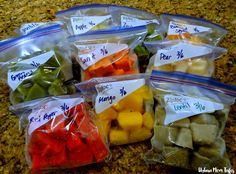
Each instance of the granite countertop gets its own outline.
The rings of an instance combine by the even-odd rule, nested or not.
[[[215,74],[215,78],[223,82],[236,85],[236,4],[234,0],[228,0],[224,1],[220,0],[190,0],[186,1],[174,0],[134,0],[130,1],[122,0],[117,1],[109,0],[82,0],[78,1],[70,0],[39,0],[35,1],[23,0],[2,0],[0,6],[0,40],[10,37],[15,36],[14,30],[18,28],[22,23],[31,22],[47,21],[55,19],[55,12],[66,9],[73,6],[89,3],[109,3],[119,5],[124,5],[139,8],[153,13],[159,15],[161,12],[186,14],[203,18],[219,24],[225,27],[229,30],[227,35],[219,45],[228,49],[228,53],[215,62],[216,69]],[[0,173],[30,173],[24,157],[24,147],[25,143],[24,130],[19,130],[19,119],[8,111],[9,103],[9,88],[2,82],[0,82]],[[144,154],[151,146],[149,141],[145,142],[111,148],[112,155],[112,161],[107,164],[92,165],[70,170],[64,170],[54,171],[50,173],[178,173],[193,173],[193,172],[160,164],[151,166],[147,166],[142,159]],[[230,158],[232,165],[236,173],[236,104],[234,104],[231,109],[228,121],[225,130],[224,136],[227,147],[227,152]]]

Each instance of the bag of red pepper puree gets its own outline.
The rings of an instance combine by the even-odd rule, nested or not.
[[[199,172],[204,171],[211,171],[215,169],[222,171],[219,173],[230,173],[232,170],[229,158],[226,151],[226,145],[222,136],[228,117],[231,105],[234,104],[236,95],[236,86],[227,85],[210,78],[179,72],[175,72],[153,71],[150,78],[150,82],[156,102],[154,130],[154,135],[151,140],[152,148],[149,152],[147,152],[144,158],[147,163],[162,163],[173,166],[194,170]]]
[[[105,141],[101,135],[91,116],[91,113],[87,104],[82,96],[74,95],[72,96],[66,96],[50,97],[42,99],[39,99],[11,106],[10,110],[20,117],[21,125],[26,124],[27,122],[26,135],[26,160],[33,172],[35,171],[58,168],[72,168],[89,164],[101,162],[108,158],[110,153]]]
[[[67,35],[66,35],[65,31],[61,29],[60,25],[56,25],[41,29],[27,35],[14,38],[10,40],[0,43],[0,79],[6,81],[11,90],[10,95],[10,100],[12,104],[19,103],[49,96],[69,94],[74,92],[72,86],[67,86],[63,83],[65,82],[73,77],[72,72],[71,59],[70,61],[69,57],[66,52],[61,51],[57,44],[65,39]]]
[[[166,33],[166,39],[170,40],[174,40],[187,39],[192,41],[196,41],[214,45],[217,45],[223,38],[227,33],[226,29],[218,25],[204,19],[185,15],[178,15],[162,13],[160,17],[161,19],[161,27],[164,33],[165,31]]]
[[[152,132],[154,120],[153,105],[153,97],[151,89],[149,87],[149,78],[150,74],[133,74],[135,75],[118,76],[114,77],[94,78],[88,81],[76,84],[76,88],[83,93],[86,97],[93,105],[95,112],[95,116],[100,122],[100,126],[103,130],[103,135],[108,138],[110,145],[120,145],[133,143],[143,141],[148,139],[152,136]]]
[[[94,77],[101,77],[122,75],[131,74],[135,74],[139,72],[137,56],[133,51],[136,46],[143,41],[144,38],[147,33],[147,30],[145,26],[124,29],[118,30],[100,31],[87,33],[87,34],[73,36],[69,37],[68,41],[70,45],[74,48],[72,55],[72,59],[76,59],[82,68],[81,76],[83,80],[88,80]]]

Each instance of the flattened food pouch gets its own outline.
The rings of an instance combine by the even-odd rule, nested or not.
[[[140,74],[135,75],[123,76],[116,77],[102,78],[104,79],[99,78],[91,79],[90,81],[81,83],[75,86],[80,90],[85,93],[89,94],[88,88],[93,88],[93,103],[96,115],[95,116],[100,122],[105,137],[107,137],[111,145],[120,145],[132,143],[142,141],[147,139],[152,136],[152,132],[154,120],[153,107],[153,96],[151,91],[148,85],[148,80],[147,76]]]
[[[65,34],[63,30],[58,26],[52,26],[54,27],[47,28],[31,34],[14,39],[9,42],[6,42],[0,45],[0,55],[2,59],[0,63],[1,69],[1,78],[5,80],[11,89],[10,96],[10,100],[12,104],[20,103],[25,101],[29,101],[35,99],[42,98],[48,96],[62,95],[67,94],[73,92],[73,88],[70,86],[66,86],[62,83],[72,78],[72,72],[71,63],[69,59],[65,58],[56,46],[56,42],[57,43],[65,38]]]
[[[173,166],[185,168],[197,171],[200,168],[206,168],[208,171],[215,167],[222,170],[225,168],[230,169],[231,165],[228,157],[226,153],[226,147],[224,139],[221,136],[227,120],[230,107],[235,101],[236,87],[224,84],[221,83],[209,78],[205,78],[184,73],[173,73],[169,72],[153,71],[150,82],[153,89],[154,98],[157,102],[155,112],[154,135],[151,140],[152,148],[145,156],[145,161],[148,163],[156,163],[158,162]]]

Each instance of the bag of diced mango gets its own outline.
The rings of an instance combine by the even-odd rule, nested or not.
[[[72,36],[68,38],[68,43],[64,44],[68,46],[73,49],[71,57],[79,63],[82,68],[81,77],[82,80],[88,80],[94,77],[101,77],[122,75],[139,73],[138,62],[136,54],[133,51],[138,44],[142,42],[147,33],[147,30],[145,26],[140,27],[132,28],[118,30],[100,31],[87,33],[87,34]],[[78,77],[75,78],[79,79]]]
[[[179,71],[197,75],[206,76],[211,77],[214,72],[214,60],[220,57],[227,52],[227,49],[206,44],[185,40],[176,40],[168,41],[164,40],[166,41],[146,42],[144,43],[147,48],[153,53],[155,53],[150,59],[148,67],[146,71],[149,72],[153,70],[170,71]]]
[[[96,115],[95,115],[99,121],[105,137],[107,137],[111,145],[120,145],[132,143],[142,141],[147,139],[152,136],[152,132],[154,120],[153,105],[153,97],[152,92],[149,87],[149,74],[137,74],[135,75],[119,76],[113,77],[99,78],[95,78],[88,81],[80,83],[76,85],[77,89],[81,91],[93,104]]]
[[[199,168],[205,168],[205,170],[212,170],[214,167],[219,169],[225,171],[225,168],[230,169],[231,165],[226,152],[226,146],[222,134],[227,120],[230,107],[235,101],[236,93],[236,86],[232,86],[221,83],[210,78],[203,77],[180,72],[169,72],[153,71],[150,80],[150,84],[153,90],[154,97],[157,103],[155,111],[154,135],[151,140],[152,149],[145,154],[145,161],[148,163],[163,163],[169,165],[195,170],[199,170]]]
[[[196,41],[214,45],[217,45],[223,38],[227,33],[226,29],[218,25],[204,19],[185,15],[173,14],[162,13],[160,17],[161,21],[161,27],[160,27],[163,32],[166,32],[166,39],[171,40],[176,40],[187,39],[191,41]]]

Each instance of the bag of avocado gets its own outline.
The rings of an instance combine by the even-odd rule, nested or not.
[[[61,52],[57,44],[65,39],[66,35],[65,31],[61,29],[59,25],[55,25],[47,28],[42,29],[30,34],[23,36],[15,38],[9,41],[3,42],[0,45],[0,79],[5,80],[8,84],[11,89],[10,96],[10,100],[12,104],[23,102],[52,95],[61,95],[66,94],[72,92],[70,87],[66,87],[63,83],[68,80],[72,78],[71,61],[67,57],[66,52]]]

